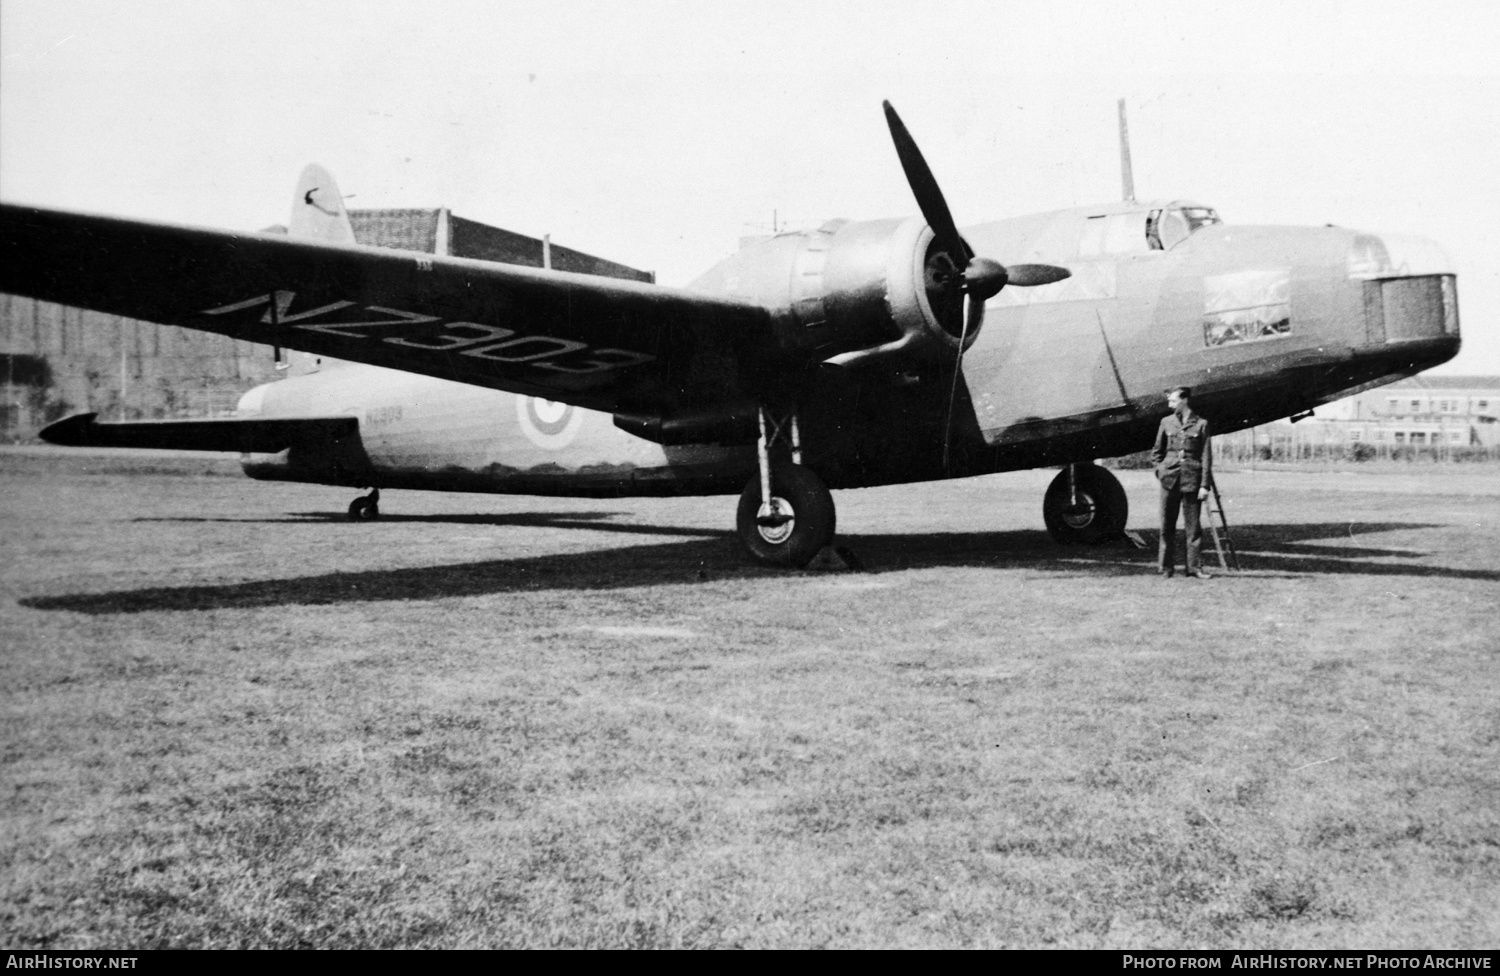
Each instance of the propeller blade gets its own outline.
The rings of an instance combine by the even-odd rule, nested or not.
[[[963,298],[963,328],[960,338],[950,390],[950,394],[944,419],[944,429],[942,462],[944,473],[951,473],[950,454],[952,427],[957,385],[962,374],[962,362],[964,350],[971,322],[976,328],[983,315],[983,299],[976,300],[972,292],[966,292]]]
[[[919,148],[888,99],[882,104],[899,159],[922,214],[943,250],[955,250],[966,257],[972,254],[963,242],[947,204],[935,179]]]
[[[1008,284],[1025,287],[1033,287],[1053,283],[1071,277],[1071,273],[1067,268],[1042,264],[1019,264],[1008,266]]]

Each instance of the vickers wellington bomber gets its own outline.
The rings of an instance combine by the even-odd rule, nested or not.
[[[1459,348],[1455,274],[1431,243],[1342,229],[1228,225],[1203,203],[1121,201],[959,228],[915,141],[887,102],[886,118],[921,217],[831,222],[748,245],[685,288],[358,245],[332,178],[310,166],[296,190],[290,234],[234,233],[6,205],[0,213],[0,291],[299,350],[306,369],[246,393],[234,419],[101,424],[91,413],[58,422],[44,434],[56,443],[242,451],[250,476],[373,489],[350,505],[351,518],[375,518],[381,488],[588,496],[740,493],[737,532],[753,558],[773,565],[804,566],[835,535],[833,489],[909,483],[1044,466],[1062,466],[1043,501],[1044,523],[1058,542],[1094,541],[1124,530],[1128,503],[1119,482],[1095,461],[1148,448],[1172,386],[1193,386],[1195,405],[1221,433],[1286,417],[1450,359]]]

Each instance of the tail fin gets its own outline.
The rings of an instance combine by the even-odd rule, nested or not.
[[[327,243],[353,245],[357,243],[340,191],[332,175],[319,164],[310,164],[302,171],[295,190],[287,233],[290,237]],[[316,354],[287,350],[285,362],[281,361],[282,351],[277,349],[278,369],[285,369],[289,376],[302,375],[343,363],[338,360]]]
[[[298,181],[293,201],[288,233],[292,237],[341,244],[356,244],[353,229],[343,203],[343,198],[332,175],[320,165],[310,164],[303,171]]]

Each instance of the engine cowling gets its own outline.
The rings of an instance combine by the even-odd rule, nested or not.
[[[945,256],[935,252],[933,232],[920,217],[901,219],[829,222],[815,231],[779,235],[747,246],[694,283],[693,288],[750,299],[772,310],[780,354],[805,363],[827,362],[850,368],[883,366],[894,370],[927,362],[950,361],[977,338],[981,322],[977,309],[965,331],[962,295],[934,279]]]

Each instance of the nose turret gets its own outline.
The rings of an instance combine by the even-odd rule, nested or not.
[[[1362,288],[1366,348],[1421,342],[1451,345],[1451,350],[1442,359],[1449,358],[1458,351],[1459,326],[1455,269],[1449,257],[1434,241],[1418,236],[1357,234],[1349,248],[1346,269],[1351,285]]]
[[[1449,257],[1437,243],[1427,238],[1413,235],[1392,235],[1358,234],[1349,248],[1347,270],[1350,277],[1368,279],[1437,275],[1456,275],[1456,271]]]

